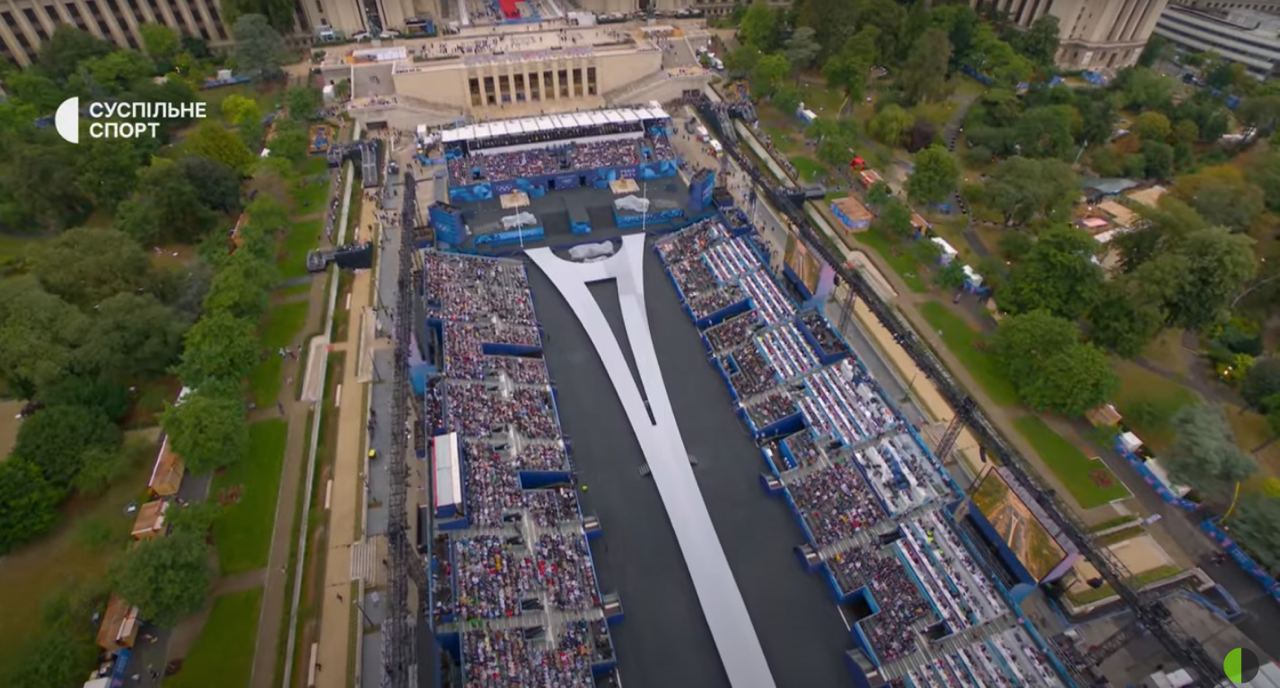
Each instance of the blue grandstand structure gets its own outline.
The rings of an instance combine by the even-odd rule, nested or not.
[[[1065,669],[1015,603],[1010,592],[957,521],[957,511],[967,502],[963,493],[826,318],[810,305],[797,307],[775,281],[748,225],[731,215],[698,223],[657,240],[654,248],[676,287],[686,311],[700,329],[709,360],[724,378],[741,419],[762,446],[763,486],[789,504],[805,542],[795,549],[803,564],[823,578],[848,619],[854,648],[846,655],[856,686],[1072,686]]]
[[[825,584],[848,623],[850,646],[845,656],[853,686],[1072,686],[1068,673],[1017,604],[1019,576],[1010,576],[990,550],[1005,546],[959,524],[974,512],[968,499],[821,310],[818,298],[798,304],[769,269],[770,260],[743,211],[719,205],[678,229],[649,226],[653,248],[701,338],[709,363],[721,374],[739,417],[762,450],[764,491],[786,501],[797,523],[797,560]],[[619,679],[610,625],[623,617],[618,596],[602,593],[587,539],[600,533],[597,519],[583,514],[575,490],[572,443],[561,432],[556,388],[542,355],[544,341],[523,261],[433,250],[422,253],[425,360],[417,362],[426,423],[434,438],[431,450],[434,494],[426,495],[434,526],[424,547],[430,550],[432,628],[467,686],[610,686]],[[695,182],[689,208],[707,200],[710,190]],[[455,207],[439,206],[432,222],[453,222]]]
[[[448,169],[449,201],[455,204],[490,200],[517,190],[538,199],[551,191],[581,188],[607,189],[611,182],[627,179],[654,180],[676,176],[679,162],[668,138],[672,129],[670,116],[659,106],[599,110],[540,116],[468,125],[440,132]]]
[[[432,581],[429,603],[433,628],[467,686],[592,686],[615,671],[616,660],[608,624],[622,617],[617,597],[601,594],[587,538],[599,532],[582,513],[572,482],[571,448],[560,430],[554,385],[541,354],[541,340],[524,266],[520,261],[429,251],[424,253],[422,286],[427,327],[434,331],[434,378],[424,386],[426,427],[432,429],[433,494],[426,495],[427,508],[434,510],[430,565]]]

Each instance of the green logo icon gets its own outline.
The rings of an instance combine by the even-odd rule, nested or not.
[[[1247,684],[1257,675],[1259,668],[1258,656],[1249,649],[1237,647],[1228,652],[1223,661],[1223,672],[1227,679],[1237,684]]]

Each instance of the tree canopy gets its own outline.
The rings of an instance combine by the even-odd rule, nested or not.
[[[178,531],[163,538],[145,540],[135,545],[112,569],[112,580],[121,596],[138,606],[143,617],[160,626],[170,626],[185,616],[200,609],[203,605],[211,583],[211,575],[207,549],[203,537],[194,533]]]
[[[51,486],[63,490],[69,487],[82,466],[86,453],[94,448],[115,449],[121,442],[121,432],[100,409],[80,406],[54,406],[37,411],[20,426],[14,450],[15,455],[22,457],[38,467]]]
[[[110,296],[122,292],[135,292],[149,286],[150,265],[148,257],[130,237],[116,230],[100,228],[80,228],[67,231],[37,247],[32,254],[31,269],[46,290],[82,308],[91,308]]]
[[[914,162],[914,169],[907,181],[907,190],[911,200],[922,203],[931,204],[938,203],[946,199],[954,192],[956,183],[959,177],[960,170],[953,156],[943,147],[935,144],[917,153]]]
[[[199,475],[215,469],[235,464],[247,454],[249,441],[244,404],[238,392],[238,387],[230,384],[209,383],[190,393],[178,404],[168,406],[161,416],[161,424],[170,438],[174,451],[183,457],[189,470]]]
[[[0,554],[6,553],[48,531],[56,521],[57,513],[56,508],[60,498],[60,491],[47,483],[39,467],[22,457],[11,457],[0,463]]]
[[[1175,181],[1173,193],[1196,210],[1210,223],[1223,225],[1235,231],[1246,231],[1264,208],[1263,191],[1248,182],[1239,168],[1229,165],[1221,165],[1203,169],[1197,172],[1179,177]]]
[[[233,53],[240,70],[252,76],[274,76],[280,72],[286,58],[283,39],[266,17],[261,14],[244,14],[233,21],[232,32],[234,40]]]
[[[186,385],[195,388],[210,380],[239,380],[249,373],[258,360],[258,344],[254,324],[224,311],[215,311],[205,315],[188,330],[184,339],[184,349],[178,373]]]
[[[1073,323],[1043,310],[1020,314],[1003,319],[992,339],[993,349],[1022,401],[1035,410],[1056,412],[1068,416],[1078,415],[1105,401],[1115,388],[1117,381],[1106,357],[1096,346],[1079,342],[1079,332]]]
[[[1062,317],[1073,320],[1083,314],[1097,299],[1103,280],[1102,269],[1092,261],[1097,244],[1089,235],[1074,229],[1051,229],[1039,237],[1026,255],[1016,262],[1011,274],[1009,284],[1000,297],[1001,306],[1015,313],[1045,310]]]
[[[1075,174],[1065,162],[1049,159],[1035,160],[1022,157],[1013,157],[999,163],[992,172],[983,190],[985,203],[1002,214],[1006,225],[1027,223],[1036,219],[1052,220],[1064,217],[1079,192],[1079,185]]]
[[[1191,486],[1206,499],[1223,502],[1229,499],[1235,483],[1252,475],[1258,469],[1254,459],[1240,450],[1220,406],[1198,403],[1184,408],[1174,415],[1171,423],[1176,433],[1174,442],[1161,458],[1173,482]]]

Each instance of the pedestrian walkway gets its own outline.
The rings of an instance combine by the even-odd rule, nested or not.
[[[354,601],[350,593],[353,580],[362,579],[371,586],[377,575],[369,576],[368,551],[372,551],[378,562],[376,545],[363,543],[362,523],[364,482],[368,471],[365,448],[366,415],[365,386],[359,378],[360,347],[371,345],[360,315],[371,302],[373,271],[360,269],[354,273],[351,285],[349,325],[342,345],[347,355],[338,384],[337,409],[325,408],[330,412],[337,412],[337,428],[331,484],[321,488],[330,490],[327,520],[327,546],[323,575],[323,597],[319,604],[318,656],[333,669],[316,673],[316,685],[320,688],[344,688],[351,682],[344,670],[354,658],[350,656],[354,628],[351,621]],[[370,229],[375,213],[370,203],[365,203],[357,226],[357,240],[375,240]],[[333,404],[335,400],[325,399],[322,404]]]

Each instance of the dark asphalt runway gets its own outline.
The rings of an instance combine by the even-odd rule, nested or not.
[[[652,480],[639,474],[644,458],[604,370],[582,327],[546,277],[530,264],[529,274],[538,315],[550,337],[544,353],[556,382],[563,430],[573,443],[576,469],[590,490],[582,495],[584,513],[599,515],[605,532],[592,546],[602,590],[620,593],[627,618],[613,629],[622,679],[627,687],[712,688],[728,684],[660,498]],[[699,461],[694,472],[778,686],[804,688],[851,685],[841,654],[852,644],[821,579],[804,571],[792,550],[803,538],[782,500],[765,495],[757,478],[765,467],[746,430],[734,414],[727,390],[705,357],[696,329],[680,308],[675,292],[654,254],[646,250],[645,277],[650,323],[660,364],[687,449]],[[621,314],[610,288],[592,288],[615,330],[621,331]]]

